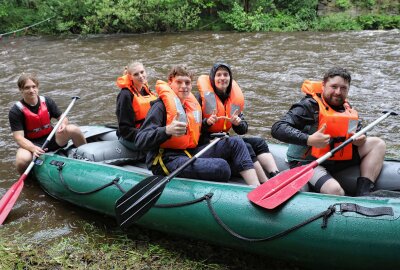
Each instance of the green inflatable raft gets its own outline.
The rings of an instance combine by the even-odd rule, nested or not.
[[[274,210],[267,210],[254,205],[247,199],[247,195],[252,189],[237,178],[228,183],[221,183],[176,177],[168,183],[156,205],[137,222],[139,226],[196,239],[201,239],[214,244],[241,250],[291,262],[300,266],[333,269],[393,269],[400,266],[400,194],[394,190],[400,190],[400,160],[386,160],[374,193],[367,197],[357,197],[324,195],[311,192],[305,187],[288,201]],[[43,154],[34,168],[34,174],[42,187],[49,195],[72,204],[111,216],[115,216],[115,202],[127,191],[152,173],[143,165],[143,154],[130,151],[122,146],[116,139],[114,129],[100,126],[82,127],[89,143],[78,148],[69,146],[56,152]],[[350,191],[355,189],[355,180],[359,173],[358,168],[351,168],[335,175]],[[270,145],[270,149],[277,161],[280,171],[288,168],[284,160],[287,147],[283,145]]]

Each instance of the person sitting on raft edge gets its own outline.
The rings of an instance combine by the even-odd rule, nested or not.
[[[14,104],[9,112],[9,123],[14,139],[19,146],[16,155],[16,169],[22,175],[31,162],[34,156],[38,157],[48,151],[53,151],[65,147],[71,138],[76,147],[86,144],[86,140],[79,127],[68,123],[68,119],[65,117],[62,123],[49,142],[46,149],[41,148],[48,136],[52,132],[53,128],[51,122],[51,118],[60,119],[62,113],[52,98],[43,96],[39,96],[39,81],[35,74],[25,73],[19,77],[17,83],[22,99]]]
[[[326,72],[322,82],[305,81],[301,89],[306,95],[303,99],[293,105],[283,117],[272,126],[271,132],[273,137],[289,144],[287,156],[291,168],[307,164],[320,157],[350,137],[361,128],[357,111],[351,107],[347,99],[351,81],[351,75],[346,69],[339,67],[333,67]],[[341,185],[331,174],[344,169],[353,165],[360,165],[361,175],[357,179],[355,196],[362,196],[367,195],[373,190],[375,182],[382,168],[387,144],[382,139],[375,137],[368,137],[361,135],[321,165],[317,166],[309,183],[316,192],[338,195],[344,195],[351,191],[345,191]]]

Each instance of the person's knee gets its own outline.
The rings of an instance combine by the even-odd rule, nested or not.
[[[375,137],[376,140],[375,140],[374,144],[376,148],[383,152],[386,152],[386,145],[385,141],[380,138]]]
[[[254,140],[253,147],[256,154],[269,153],[269,148],[266,142],[263,138],[259,137],[256,137],[252,140]]]
[[[366,143],[371,148],[377,151],[385,152],[386,150],[386,145],[385,141],[380,138],[376,137],[368,137]]]
[[[29,151],[20,149],[17,152],[15,164],[17,171],[21,174],[24,172],[29,165],[29,164],[32,160],[33,156]]]
[[[217,181],[226,182],[230,179],[231,175],[231,172],[230,167],[227,161],[223,159],[217,159],[219,160],[214,160],[212,168],[213,174],[217,179],[214,179]]]
[[[66,127],[66,132],[71,135],[76,135],[81,133],[81,132],[78,126],[72,124],[68,124]]]
[[[219,176],[219,181],[226,182],[228,182],[231,176],[231,172],[230,170],[225,168],[226,169],[221,169],[221,171],[219,172],[220,178]]]
[[[87,143],[86,139],[83,134],[79,127],[75,125],[70,124],[66,126],[65,132],[59,140],[61,140],[61,145],[65,144],[71,138],[75,146],[77,146],[77,147]],[[58,139],[57,142],[58,143],[59,143]]]
[[[21,148],[20,147],[17,151],[16,156],[16,161],[19,162],[30,162],[32,160],[33,156],[33,154],[29,151],[25,149]]]
[[[345,193],[343,189],[337,181],[333,180],[332,181],[328,181],[323,185],[322,186],[320,190],[321,193],[334,195],[343,196],[345,195]]]
[[[338,184],[333,187],[331,189],[329,194],[341,196],[344,196],[345,194],[345,192],[342,187]]]
[[[244,149],[245,148],[247,149],[246,145],[242,138],[238,136],[232,136],[234,137],[230,137],[227,139],[231,147],[240,148]]]
[[[19,158],[21,159],[16,159],[16,162],[15,162],[17,169],[19,172],[23,172],[28,166],[30,162],[30,160],[26,159],[25,159]]]
[[[251,158],[253,162],[256,162],[257,160],[257,156],[252,147],[251,144],[247,143],[245,143],[246,147],[249,152]]]
[[[219,175],[219,177],[220,181],[227,182],[231,177],[231,171],[228,164],[225,164],[227,165],[222,167],[222,166],[217,169],[217,175]]]

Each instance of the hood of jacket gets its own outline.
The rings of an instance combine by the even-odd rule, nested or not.
[[[214,91],[221,100],[221,101],[225,101],[229,96],[232,88],[232,83],[233,79],[231,69],[229,65],[225,63],[219,62],[217,63],[215,63],[211,69],[210,72],[209,76],[211,84],[214,90]],[[224,67],[227,69],[230,76],[230,81],[227,89],[226,92],[221,91],[216,88],[215,83],[215,75],[219,67]]]

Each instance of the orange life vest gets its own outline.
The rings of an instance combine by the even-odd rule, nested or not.
[[[319,118],[318,129],[320,129],[324,123],[326,126],[325,134],[329,134],[331,137],[331,144],[323,148],[312,147],[311,153],[314,157],[319,158],[334,148],[353,135],[356,131],[359,119],[357,111],[351,108],[346,99],[344,104],[345,112],[338,112],[334,110],[326,103],[321,95],[322,91],[322,81],[313,81],[305,80],[302,86],[302,91],[307,94],[311,95],[318,103],[319,107]],[[336,153],[333,157],[329,158],[329,160],[348,160],[352,159],[352,146],[350,143],[340,151]]]
[[[18,108],[22,111],[25,117],[25,124],[26,134],[24,134],[27,139],[37,139],[45,136],[51,133],[53,127],[51,123],[50,115],[45,101],[45,97],[41,96],[40,95],[39,100],[40,103],[38,113],[36,114],[29,110],[22,102],[18,101],[16,104]]]
[[[162,100],[166,108],[167,114],[167,118],[166,125],[169,125],[173,120],[179,111],[180,116],[178,120],[179,121],[187,123],[187,131],[185,135],[177,137],[173,136],[159,146],[162,148],[179,149],[195,148],[197,145],[199,140],[202,122],[201,109],[200,105],[192,93],[190,93],[189,97],[182,103],[175,93],[165,81],[158,80],[156,84],[156,90],[159,96]]]
[[[142,95],[140,91],[142,89],[137,89],[133,84],[131,79],[129,75],[125,75],[118,78],[116,82],[117,86],[122,89],[127,88],[134,96],[132,103],[132,107],[134,111],[135,115],[135,128],[139,128],[143,122],[150,108],[150,102],[156,100],[157,96],[152,93],[149,89],[148,85],[144,85],[143,87],[148,95]]]
[[[227,100],[223,103],[222,102],[215,93],[211,83],[208,75],[202,75],[198,77],[197,83],[198,89],[201,96],[202,102],[202,109],[203,117],[208,118],[212,115],[216,109],[216,116],[226,116],[230,118],[235,111],[238,110],[242,113],[244,106],[244,97],[242,92],[239,86],[234,79],[232,82],[232,88],[229,96]],[[226,119],[219,119],[215,124],[209,127],[208,132],[228,132],[232,125],[230,121]]]

